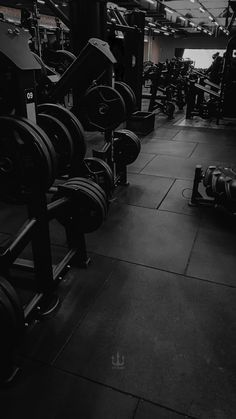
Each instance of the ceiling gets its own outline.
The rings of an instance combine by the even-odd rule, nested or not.
[[[224,0],[167,0],[163,1],[159,0],[117,0],[113,2],[118,5],[129,9],[138,8],[146,11],[147,15],[147,23],[146,28],[156,34],[165,32],[165,27],[168,34],[182,34],[195,35],[199,33],[205,33],[212,36],[228,36],[230,32],[236,30],[236,24],[234,21],[234,10],[236,10],[236,0],[232,1]],[[32,8],[33,0],[9,0],[7,1],[1,0],[1,4],[6,6],[23,7]],[[65,14],[68,12],[68,0],[53,0]],[[47,14],[52,15],[52,13],[45,5],[43,0],[38,0],[38,6],[41,14]],[[77,0],[80,1],[87,1],[85,0]]]

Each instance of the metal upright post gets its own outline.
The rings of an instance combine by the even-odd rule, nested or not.
[[[73,48],[73,51],[77,56],[87,43],[89,39],[95,37],[106,41],[107,25],[107,1],[103,0],[89,0],[83,1],[73,0],[69,0],[69,12],[72,44]]]
[[[142,97],[142,81],[143,71],[144,49],[144,39],[145,17],[145,12],[141,11],[135,10],[128,15],[127,20],[130,26],[134,27],[134,31],[125,31],[125,79],[124,81],[128,83],[135,93],[137,101],[137,105],[138,109],[141,109]]]

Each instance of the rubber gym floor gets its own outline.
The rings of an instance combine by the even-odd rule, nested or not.
[[[50,319],[37,324],[29,331],[21,348],[18,361],[22,369],[14,384],[0,392],[1,418],[8,419],[18,417],[48,419],[77,418],[88,419],[156,419],[207,418],[228,419],[236,417],[236,313],[235,309],[236,293],[235,270],[236,266],[235,225],[233,219],[214,210],[188,207],[195,165],[224,164],[232,166],[236,159],[235,130],[227,128],[221,129],[177,125],[183,114],[178,113],[173,121],[166,121],[165,117],[157,116],[155,131],[142,139],[142,152],[137,161],[129,167],[129,186],[121,188],[115,194],[106,223],[96,232],[85,237],[92,262],[87,270],[74,266],[60,284],[58,292],[61,297],[61,309]],[[11,208],[1,203],[0,228],[2,241],[22,223],[22,207]],[[62,229],[56,222],[50,227],[55,261],[65,250],[65,237]],[[100,140],[94,141],[90,137],[91,145],[96,145]]]

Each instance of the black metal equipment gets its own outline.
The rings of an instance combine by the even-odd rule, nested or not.
[[[202,166],[198,165],[195,170],[195,174],[192,193],[191,199],[189,205],[194,206],[202,205],[207,206],[224,209],[230,213],[236,215],[236,170],[233,168],[226,168],[222,167],[210,166],[204,171],[202,170]],[[206,197],[204,197],[199,191],[199,184],[202,182],[205,188]]]
[[[29,218],[17,233],[1,246],[0,257],[0,275],[4,278],[0,283],[0,325],[1,341],[0,382],[10,382],[17,372],[14,366],[14,352],[27,323],[36,317],[49,315],[58,307],[58,299],[55,293],[57,285],[69,268],[74,259],[79,266],[88,266],[88,259],[84,234],[96,230],[106,218],[108,208],[107,195],[92,179],[74,178],[57,186],[53,186],[56,177],[64,174],[75,160],[81,164],[86,152],[82,127],[76,117],[69,111],[59,105],[44,104],[39,107],[37,116],[34,74],[40,67],[28,48],[28,35],[23,29],[19,29],[10,24],[0,22],[0,55],[2,67],[15,76],[15,95],[12,104],[14,116],[0,115],[1,134],[0,141],[0,200],[4,202],[19,203],[26,205]],[[51,220],[56,219],[61,216],[65,219],[64,224],[68,247],[67,253],[57,265],[52,265],[52,256],[49,225]],[[24,288],[30,292],[30,297],[24,305],[20,304],[14,288],[21,288],[21,279],[24,283]],[[21,253],[30,244],[32,248],[32,256],[31,260],[21,258]],[[54,195],[58,193],[58,197],[48,204],[47,197],[49,193]],[[6,279],[14,285],[13,289]]]

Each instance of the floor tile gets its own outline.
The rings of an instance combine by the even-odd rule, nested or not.
[[[114,204],[107,221],[100,230],[88,236],[88,248],[89,250],[102,255],[127,261],[180,273],[184,272],[195,236],[198,225],[198,221],[191,217],[185,215],[125,205]]]
[[[132,164],[128,166],[128,168],[129,172],[133,170],[136,170],[140,172],[155,156],[155,154],[148,153],[144,153],[142,151],[136,161]]]
[[[211,225],[208,227],[207,223],[200,227],[193,249],[188,267],[187,274],[196,277],[205,279],[210,281],[217,282],[236,287],[235,277],[236,265],[235,231],[232,227],[225,228],[215,225],[214,229],[211,221]]]
[[[223,146],[226,144],[235,144],[235,133],[221,131],[219,132],[215,130],[207,130],[191,129],[192,128],[185,130],[178,131],[180,132],[173,138],[175,141],[181,141],[203,143],[214,144],[216,143]]]
[[[72,419],[124,419],[132,419],[137,401],[134,397],[129,396],[105,387],[71,375],[53,368],[36,363],[28,362],[24,366],[20,376],[14,386],[2,391],[1,404],[1,411],[4,418],[13,419],[17,417],[24,417],[24,419],[63,419],[67,418]]]
[[[168,211],[189,215],[193,215],[197,217],[201,217],[201,207],[190,207],[189,202],[191,197],[193,185],[193,180],[175,180],[173,185],[159,208],[159,210]],[[199,189],[200,193],[201,191],[200,187]]]
[[[91,255],[91,263],[87,269],[72,268],[60,284],[57,292],[61,300],[61,305],[59,311],[51,318],[44,322],[41,322],[34,326],[27,335],[24,344],[22,345],[21,352],[24,356],[29,356],[35,359],[46,362],[51,362],[56,356],[66,342],[70,335],[90,306],[94,301],[104,284],[115,267],[116,262],[112,260],[96,255]]]
[[[151,133],[149,135],[145,136],[145,142],[146,140],[155,139],[161,139],[172,140],[180,131],[180,129],[172,128],[158,128]]]
[[[56,366],[74,374],[80,374],[86,377],[175,410],[179,412],[190,412],[194,404],[199,406],[197,418],[208,411],[208,418],[214,417],[211,413],[218,409],[224,417],[232,419],[236,416],[235,381],[236,320],[235,305],[236,291],[222,286],[125,263],[120,263],[106,288],[72,337],[56,362]]]
[[[145,168],[141,173],[142,174],[161,176],[174,178],[185,179],[193,179],[196,162],[192,159],[185,159],[180,157],[166,156],[161,156],[159,155],[151,161]]]
[[[209,160],[197,158],[190,158],[186,159],[179,157],[159,155],[151,161],[140,173],[145,174],[180,179],[193,179],[196,165],[201,164],[203,168],[207,168],[210,165],[220,165],[221,163],[215,160]],[[223,165],[228,163],[222,162]]]
[[[191,157],[191,158],[201,160],[199,161],[213,160],[225,162],[233,166],[235,166],[236,156],[236,147],[234,146],[214,144],[198,144],[197,148],[194,151]]]
[[[148,152],[161,155],[168,155],[182,157],[186,157],[184,158],[190,157],[194,150],[197,144],[192,142],[186,143],[188,142],[184,142],[164,141],[156,139],[155,139],[142,145],[142,149],[144,152]]]
[[[157,208],[160,204],[171,187],[174,181],[173,179],[163,178],[159,177],[136,174],[131,174],[128,179],[129,181],[129,187],[125,188],[121,187],[117,195],[117,199],[120,203],[124,203],[132,205],[150,208]]]
[[[148,402],[141,401],[139,404],[137,411],[135,415],[134,419],[183,419],[187,418],[187,416],[180,414],[174,412],[158,406]]]

